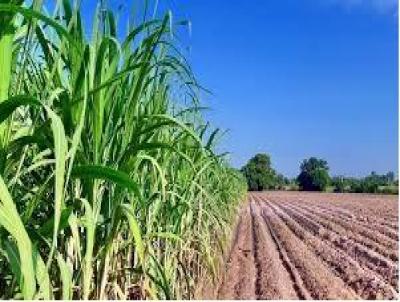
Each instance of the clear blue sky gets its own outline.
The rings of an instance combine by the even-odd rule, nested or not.
[[[186,42],[191,48],[189,59],[200,83],[215,93],[205,98],[205,103],[214,109],[206,115],[216,125],[230,131],[221,143],[221,149],[231,151],[231,163],[238,168],[257,152],[270,153],[274,168],[288,176],[294,176],[298,173],[300,160],[312,156],[322,157],[328,161],[332,174],[339,174],[360,176],[367,174],[373,170],[382,173],[392,170],[397,173],[398,159],[398,101],[397,97],[398,85],[398,17],[396,0],[191,0],[185,1],[167,0],[177,18],[189,18],[192,23],[192,34]]]

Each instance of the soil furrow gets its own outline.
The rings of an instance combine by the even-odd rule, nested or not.
[[[257,231],[257,214],[255,213],[254,206],[251,196],[250,199],[250,209],[252,226],[253,250],[253,255],[256,272],[255,285],[255,294],[258,300],[259,299],[263,299],[262,297],[265,295],[262,286],[261,277],[262,279],[262,264],[260,260],[261,255],[259,253],[259,245],[260,245],[258,236]]]
[[[252,230],[250,212],[248,206],[242,215],[242,222],[238,229],[239,234],[237,243],[227,264],[226,275],[225,279],[219,290],[218,298],[222,299],[255,299],[255,291],[254,287],[255,273],[254,260],[252,250]]]
[[[289,274],[293,285],[293,289],[295,290],[296,294],[299,299],[311,300],[312,298],[306,287],[304,286],[303,281],[299,273],[296,268],[291,262],[284,248],[279,241],[275,233],[269,223],[267,219],[264,219],[273,240],[279,252],[279,256],[282,263],[285,268]]]
[[[284,257],[280,255],[279,247],[273,240],[262,218],[261,217],[259,208],[257,204],[253,202],[251,205],[252,207],[253,219],[254,226],[253,227],[255,239],[255,251],[256,265],[258,269],[256,284],[256,290],[257,298],[262,299],[304,299],[309,297],[306,292],[302,291],[297,284],[292,272],[287,270],[287,265]]]
[[[372,271],[366,268],[362,268],[359,264],[343,251],[335,247],[328,241],[324,241],[314,229],[303,225],[298,221],[294,220],[285,212],[281,208],[270,205],[295,234],[313,250],[315,254],[331,267],[341,279],[359,295],[364,299],[394,299],[397,295],[395,289],[383,280]],[[306,231],[302,228],[305,227],[309,232]]]
[[[265,219],[266,219],[287,253],[289,258],[294,264],[299,271],[306,287],[313,299],[356,299],[357,297],[354,293],[347,288],[343,281],[335,275],[317,258],[313,252],[309,250],[307,246],[303,243],[273,211],[267,208],[264,208],[263,213]]]
[[[377,222],[367,218],[369,217],[359,216],[349,211],[341,209],[336,206],[333,206],[322,204],[318,205],[312,205],[316,208],[323,210],[332,215],[336,215],[337,218],[349,223],[355,223],[355,224],[365,228],[365,227],[376,230],[378,233],[388,237],[396,242],[397,242],[398,238],[398,234],[395,229],[381,223],[377,223]],[[292,203],[302,204],[298,202],[294,202]]]
[[[366,237],[359,233],[353,228],[347,227],[347,228],[342,225],[337,223],[337,220],[330,219],[330,216],[326,216],[314,209],[301,205],[294,203],[283,202],[279,202],[278,205],[289,207],[309,218],[313,221],[318,223],[344,237],[346,240],[349,239],[358,243],[376,252],[389,261],[398,261],[398,248],[392,247],[383,246],[382,243],[377,240],[373,240],[368,237]]]
[[[398,201],[396,197],[365,194],[346,194],[295,192],[274,192],[249,193],[248,200],[240,211],[224,273],[217,295],[219,299],[386,299],[399,299],[398,279],[399,275],[398,231]]]
[[[326,209],[315,205],[311,206],[307,206],[303,204],[297,203],[292,203],[314,212],[321,216],[325,217],[344,227],[346,229],[350,229],[354,230],[361,235],[372,240],[376,242],[380,242],[388,248],[392,248],[396,250],[398,249],[398,246],[396,234],[393,234],[392,237],[386,235],[376,231],[376,228],[372,232],[371,225],[367,227],[364,225],[360,225],[357,221],[346,219],[337,215],[333,210]]]
[[[359,263],[362,267],[371,269],[374,271],[390,284],[398,290],[397,281],[398,283],[398,264],[386,258],[384,258],[380,255],[349,238],[347,233],[342,237],[342,233],[335,231],[334,227],[315,216],[308,216],[300,210],[297,209],[296,212],[288,208],[288,204],[284,206],[282,203],[277,206],[284,207],[284,211],[290,213],[292,218],[325,240],[330,242],[347,253],[352,258]]]
[[[374,195],[364,194],[344,194],[310,193],[301,193],[301,195],[291,192],[280,194],[280,192],[272,192],[269,195],[271,198],[277,196],[281,201],[282,197],[293,202],[298,202],[302,204],[310,204],[335,208],[338,212],[338,214],[349,214],[356,217],[360,220],[370,223],[376,223],[388,226],[396,232],[398,231],[398,215],[397,196],[391,196]]]

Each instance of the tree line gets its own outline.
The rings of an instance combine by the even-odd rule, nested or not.
[[[244,175],[247,181],[249,191],[276,190],[292,190],[315,191],[321,191],[359,193],[377,193],[398,194],[398,179],[396,179],[395,173],[391,171],[381,175],[375,172],[371,172],[371,174],[365,177],[359,178],[354,177],[336,176],[331,177],[329,173],[329,167],[326,160],[313,157],[303,160],[300,165],[300,171],[297,177],[290,179],[277,172],[272,166],[270,156],[264,153],[259,153],[250,159],[241,169],[242,174]]]

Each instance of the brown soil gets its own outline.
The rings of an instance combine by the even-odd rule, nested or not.
[[[217,299],[398,299],[398,203],[396,197],[361,194],[332,194],[289,192],[264,192],[262,193],[251,193],[240,214],[223,277],[217,295]]]

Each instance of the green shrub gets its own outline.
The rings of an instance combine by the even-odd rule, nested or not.
[[[335,192],[343,192],[366,193],[376,193],[395,194],[398,190],[398,184],[396,180],[393,172],[389,172],[386,174],[380,175],[374,172],[371,173],[371,174],[363,178],[357,178],[338,176],[332,178],[332,184],[335,188]]]
[[[249,191],[260,191],[264,190],[273,189],[278,186],[279,182],[279,178],[276,174],[275,170],[271,166],[271,161],[269,155],[265,154],[257,154],[252,158],[251,158],[245,166],[241,170],[247,181]]]
[[[329,168],[325,160],[315,158],[314,156],[309,159],[305,159],[302,163],[300,167],[301,171],[297,179],[298,183],[302,190],[311,191],[325,191],[330,182],[330,178],[328,172]]]

